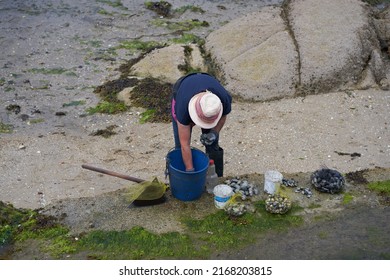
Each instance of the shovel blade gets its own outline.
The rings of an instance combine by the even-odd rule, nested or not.
[[[126,197],[129,203],[134,203],[132,202],[137,201],[139,203],[142,201],[155,201],[155,203],[159,202],[163,198],[165,193],[167,189],[167,185],[163,183],[159,182],[157,178],[156,178],[152,181],[145,181],[134,186],[129,187],[127,192],[126,193]]]

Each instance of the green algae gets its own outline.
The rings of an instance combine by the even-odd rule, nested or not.
[[[128,230],[114,231],[95,230],[75,236],[71,235],[69,229],[61,224],[53,217],[40,214],[37,210],[16,209],[11,205],[0,202],[1,223],[0,230],[0,245],[12,244],[20,251],[33,244],[38,247],[36,251],[41,253],[34,257],[40,259],[44,255],[54,259],[62,259],[67,258],[76,259],[80,258],[95,259],[205,259],[209,258],[210,254],[220,250],[239,248],[254,241],[256,237],[268,231],[282,231],[292,226],[297,226],[303,223],[302,218],[293,214],[299,210],[293,208],[288,214],[282,215],[271,214],[265,211],[264,202],[255,203],[256,211],[253,213],[247,213],[240,217],[231,217],[221,210],[211,214],[201,219],[194,219],[190,217],[183,217],[183,223],[186,227],[185,233],[172,232],[161,234],[152,233],[140,226],[136,226]]]
[[[30,239],[38,240],[38,243],[42,245],[42,250],[56,257],[66,253],[70,253],[75,251],[71,244],[71,240],[68,234],[69,230],[57,223],[56,218],[39,214],[38,210],[20,209],[13,207],[14,206],[0,201],[0,246],[3,246],[17,244],[19,248],[23,248],[23,243]]]
[[[102,113],[103,114],[116,114],[127,111],[127,106],[122,102],[118,101],[114,102],[106,101],[100,101],[95,107],[91,107],[87,109],[87,113],[90,114]]]
[[[348,193],[344,193],[342,203],[344,204],[348,204],[352,202],[354,197],[353,196],[352,194]]]
[[[200,37],[190,33],[182,33],[180,37],[174,38],[173,37],[170,41],[177,44],[187,44],[192,43],[200,45],[204,45],[205,41],[204,39],[200,38]]]
[[[134,40],[127,41],[123,41],[115,48],[120,49],[124,49],[128,50],[135,51],[149,52],[154,49],[164,47],[165,45],[166,44],[155,41],[143,41],[136,39]]]
[[[12,133],[13,130],[13,126],[9,124],[5,124],[2,122],[0,122],[0,133]]]
[[[203,250],[198,251],[195,247],[191,239],[188,235],[173,232],[161,234],[155,234],[148,231],[141,227],[135,226],[131,230],[119,231],[94,231],[81,238],[78,244],[78,248],[82,250],[88,250],[90,258],[101,259],[162,259],[160,258],[168,259],[172,258],[176,259],[187,258],[199,258],[206,256]]]
[[[237,248],[255,241],[255,240],[259,235],[268,231],[283,231],[292,226],[297,226],[303,224],[303,218],[293,214],[300,210],[294,207],[291,211],[284,215],[276,214],[272,214],[265,211],[265,201],[260,201],[255,204],[256,209],[256,213],[247,213],[239,217],[232,217],[228,215],[222,210],[208,216],[200,220],[196,220],[189,218],[184,219],[184,222],[191,232],[197,233],[199,239],[200,239],[212,246],[216,249],[221,250],[231,248]]]
[[[368,185],[368,187],[369,189],[377,192],[383,194],[390,195],[390,180],[387,180],[385,181],[370,182]]]
[[[187,20],[183,21],[171,21],[164,19],[156,19],[151,22],[155,26],[159,27],[163,27],[169,29],[167,30],[176,31],[189,31],[195,28],[208,27],[209,27],[209,23],[205,21],[200,21],[196,19]]]

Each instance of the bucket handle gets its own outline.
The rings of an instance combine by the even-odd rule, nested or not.
[[[170,149],[165,157],[166,163],[165,174],[165,179],[166,181],[169,175],[169,167],[170,161],[168,156],[172,151],[176,149],[175,147]]]

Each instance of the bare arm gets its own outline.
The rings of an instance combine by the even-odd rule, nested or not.
[[[225,116],[222,116],[217,124],[214,128],[214,130],[218,133],[220,132],[226,121],[227,117],[227,115],[223,115]]]
[[[187,172],[194,169],[193,163],[191,149],[190,145],[191,137],[191,125],[184,125],[179,122],[177,122],[178,126],[178,131],[181,148],[182,155],[183,161]]]
[[[179,140],[180,142],[183,161],[187,172],[194,169],[191,150],[190,144],[191,140],[191,124],[189,125],[184,125],[177,121],[178,127]],[[219,134],[226,121],[227,117],[226,115],[221,117],[221,118],[215,127],[214,130],[218,132]]]

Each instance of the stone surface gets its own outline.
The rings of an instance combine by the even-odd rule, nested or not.
[[[302,95],[315,94],[355,89],[379,88],[385,90],[389,90],[389,60],[388,55],[389,33],[389,7],[374,17],[373,10],[359,0],[291,0],[280,6],[266,6],[254,12],[235,19],[206,36],[205,49],[210,56],[217,76],[234,96],[253,101],[266,101]],[[153,51],[132,68],[133,74],[145,77],[150,76],[173,83],[186,72],[180,70],[184,64],[201,71],[208,71],[199,48],[195,45],[191,45],[191,56],[185,56],[184,45],[172,45],[165,48]]]
[[[375,17],[373,20],[375,27],[378,32],[378,37],[382,50],[386,52],[390,55],[390,51],[389,47],[390,43],[390,7],[388,7],[382,11],[378,12],[378,17]]]
[[[341,90],[358,83],[361,78],[361,74],[366,67],[373,51],[379,47],[377,38],[374,29],[370,27],[369,13],[360,1],[340,0],[323,1],[317,0],[293,0],[288,5],[288,20],[300,54],[300,86],[306,94]],[[378,70],[373,67],[373,73],[378,74]]]
[[[259,11],[234,20],[221,28],[213,32],[207,37],[206,46],[207,50],[211,53],[212,58],[219,67],[220,71],[220,78],[224,80],[229,90],[234,94],[242,97],[246,99],[265,100],[294,94],[294,88],[297,81],[297,70],[298,65],[297,54],[292,40],[280,15],[281,9],[274,7],[265,7]]]
[[[253,12],[237,18],[209,34],[206,38],[205,47],[206,53],[210,55],[217,76],[234,96],[253,101],[266,101],[302,95],[315,94],[355,89],[381,88],[385,90],[389,89],[390,67],[388,52],[389,37],[389,7],[381,12],[371,9],[359,0],[290,0],[279,6],[266,6]],[[134,74],[141,76],[151,76],[173,83],[186,72],[180,70],[184,64],[201,71],[207,71],[201,52],[197,46],[191,45],[191,56],[186,56],[182,45],[172,45],[165,48],[153,51],[132,68]]]
[[[182,75],[181,71],[176,67],[179,65],[185,65],[185,60],[184,49],[181,45],[175,44],[161,49],[157,49],[145,56],[145,58],[140,61],[132,67],[133,74],[138,76],[145,77],[149,77],[160,78],[168,82],[173,83],[178,77]]]
[[[180,70],[180,66],[188,65],[193,68],[202,71],[206,70],[204,65],[202,56],[198,46],[194,44],[187,46],[191,49],[191,53],[188,55],[185,54],[185,45],[179,44],[174,44],[161,49],[157,49],[148,54],[139,62],[132,66],[132,74],[143,77],[152,77],[160,79],[166,82],[173,83],[185,73]]]
[[[372,87],[388,88],[388,62],[384,62],[384,57],[380,50],[380,43],[372,24],[372,18],[368,8],[361,1],[339,0],[324,1],[316,0],[295,0],[286,2],[285,6],[277,7],[264,7],[260,11],[244,16],[233,21],[213,32],[207,37],[206,46],[219,70],[219,76],[233,94],[248,100],[264,101],[288,96],[314,94],[347,89],[364,89]],[[386,12],[380,25],[386,35]]]

